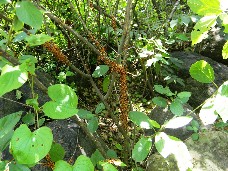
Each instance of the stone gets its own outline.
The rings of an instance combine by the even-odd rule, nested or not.
[[[192,94],[188,102],[193,108],[195,108],[201,104],[214,93],[217,89],[214,84],[210,83],[210,84],[201,83],[197,81],[192,78],[191,77],[189,73],[190,66],[194,63],[200,60],[204,60],[208,62],[212,67],[214,70],[215,79],[214,81],[217,85],[218,87],[226,81],[228,80],[228,67],[225,65],[217,62],[209,58],[195,53],[189,52],[175,52],[171,53],[171,56],[179,59],[183,61],[182,69],[181,67],[178,72],[178,76],[183,79],[184,79],[185,83],[185,86],[174,84],[170,85],[171,88],[176,91],[177,90],[178,92],[183,91],[188,91],[192,93]]]
[[[192,159],[192,162],[193,166],[192,171],[228,171],[228,143],[227,138],[228,140],[228,135],[226,132],[218,131],[208,131],[200,133],[200,137],[198,141],[194,141],[191,139],[186,140],[185,143],[188,148],[189,151]],[[165,160],[160,154],[156,153],[150,156],[147,161],[147,166],[146,171],[155,171],[153,170],[160,171],[158,170],[165,171],[176,171],[180,169],[178,169],[176,161],[172,155],[168,156]]]
[[[167,108],[169,107],[164,108],[157,106],[151,112],[149,116],[151,119],[156,121],[161,125],[165,123],[167,121],[173,118],[174,116],[174,114]],[[189,123],[188,125],[175,129],[166,129],[163,131],[169,135],[174,136],[182,140],[184,140],[188,138],[192,135],[193,131],[188,131],[186,127],[191,124]],[[182,107],[184,108],[184,112],[183,116],[185,116],[191,113],[190,116],[191,116],[195,119],[197,119],[196,114],[193,112],[192,114],[192,107],[188,104],[186,104]],[[151,129],[147,130],[145,130],[146,135],[150,135],[154,134],[154,131]]]

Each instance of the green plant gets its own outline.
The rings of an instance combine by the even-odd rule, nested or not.
[[[153,139],[156,150],[165,158],[172,153],[176,157],[180,170],[186,170],[192,167],[190,155],[185,144],[177,138],[168,135],[164,132],[165,128],[175,129],[191,123],[188,129],[194,131],[193,139],[197,139],[199,131],[199,126],[190,116],[183,116],[183,106],[188,100],[191,94],[190,92],[173,93],[168,87],[156,83],[165,79],[165,83],[169,84],[175,81],[183,85],[183,81],[175,76],[175,69],[181,62],[169,56],[166,45],[176,36],[182,41],[188,41],[187,34],[180,34],[181,26],[177,24],[188,26],[190,22],[186,15],[175,16],[178,20],[165,21],[173,18],[165,12],[167,1],[150,1],[146,7],[148,1],[136,2],[121,0],[118,5],[108,0],[87,4],[81,1],[67,1],[62,7],[61,2],[53,1],[53,5],[46,1],[30,1],[26,0],[16,2],[0,1],[0,9],[7,13],[0,13],[2,21],[0,31],[0,67],[1,71],[0,82],[0,96],[17,89],[28,81],[31,88],[32,98],[26,99],[25,103],[31,110],[24,115],[20,112],[10,114],[0,119],[0,151],[5,150],[10,144],[10,151],[14,159],[10,161],[0,161],[0,170],[20,170],[27,171],[41,160],[46,158],[48,166],[55,170],[93,170],[97,168],[106,171],[121,169],[143,170],[145,160],[153,149]],[[137,111],[128,111],[127,80],[128,80],[126,68],[128,58],[132,58],[131,64],[139,60],[147,82],[153,76],[151,92],[155,91],[162,95],[151,99],[155,104],[165,108],[169,102],[169,107],[174,117],[162,125],[151,119],[145,113]],[[61,145],[53,142],[53,135],[51,129],[45,126],[45,117],[53,119],[62,119],[73,118],[95,144],[97,149],[91,157],[80,155],[72,165],[63,160],[65,151]],[[91,101],[92,111],[81,108],[78,100],[85,87],[77,87],[77,95],[72,87],[65,84],[55,84],[45,88],[36,77],[35,71],[46,64],[39,66],[40,61],[38,53],[34,53],[40,46],[43,55],[47,57],[48,67],[52,69],[54,64],[61,64],[62,70],[58,77],[60,83],[66,83],[66,76],[80,75],[88,80],[97,96],[95,105]],[[193,11],[207,17],[202,17],[195,26],[191,38],[194,44],[200,42],[211,26],[215,25],[217,17],[221,18],[227,34],[227,10],[220,7],[220,1],[216,0],[215,5],[206,0],[189,0],[188,4]],[[213,124],[219,115],[225,125],[228,119],[226,106],[221,106],[221,101],[227,101],[227,82],[225,82],[212,97],[203,104],[199,115],[204,124]],[[191,76],[202,83],[214,83],[214,73],[209,64],[204,61],[199,61],[191,66],[190,71]],[[102,146],[98,134],[101,119],[116,125],[118,134],[111,137],[113,144],[108,144],[108,149]],[[38,102],[39,97],[34,91],[34,84],[47,93],[51,100],[40,106]],[[143,129],[153,129],[155,133],[148,136],[141,134]],[[227,59],[227,42],[223,50],[223,56]],[[147,99],[140,94],[136,95],[146,104]],[[132,49],[140,50],[139,58],[133,56],[137,54]],[[144,17],[144,11],[147,11],[150,17]],[[156,7],[154,12],[149,10],[151,6]],[[65,53],[61,52],[60,48],[67,48]],[[133,127],[128,121],[128,117],[134,123]],[[176,9],[170,7],[169,9],[173,14]],[[171,32],[164,36],[166,29]],[[131,14],[135,15],[133,21],[131,19]],[[134,22],[133,28],[131,30],[131,22]],[[149,25],[155,20],[154,26]],[[16,97],[20,98],[20,92]],[[141,23],[138,17],[142,18]],[[168,24],[171,28],[167,29]],[[53,62],[54,58],[58,61]],[[74,63],[75,58],[78,62]],[[175,8],[180,5],[176,4]]]

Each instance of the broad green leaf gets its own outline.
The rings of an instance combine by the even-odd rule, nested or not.
[[[103,103],[99,103],[96,107],[95,112],[95,114],[97,114],[101,112],[105,109],[105,105]]]
[[[32,125],[35,124],[35,117],[34,113],[27,113],[27,114],[23,116],[22,120],[24,124],[28,125]]]
[[[90,158],[94,166],[96,166],[97,164],[99,170],[100,168],[101,170],[101,166],[99,164],[100,161],[105,160],[105,159],[102,155],[99,150],[95,149],[97,150],[92,154]]]
[[[152,126],[156,128],[160,128],[160,124],[158,123],[154,120],[151,120],[149,121]]]
[[[183,116],[179,117],[173,118],[167,122],[164,126],[166,128],[170,128],[174,129],[182,127],[186,125],[191,122],[192,118],[190,118],[192,117]]]
[[[191,136],[191,137],[193,141],[197,141],[199,138],[199,134],[197,133],[193,133]]]
[[[0,0],[0,5],[3,4],[11,3],[11,0]]]
[[[1,171],[5,171],[7,169],[9,170],[8,166],[7,165],[8,162],[6,161],[0,161],[0,169]],[[0,152],[0,154],[1,154],[1,153]],[[6,167],[7,167],[7,168],[6,168]]]
[[[117,154],[114,150],[110,149],[107,151],[107,155],[109,158],[113,158],[117,159],[118,158]]]
[[[66,161],[60,160],[55,163],[54,171],[73,171],[73,166],[72,166],[68,163]]]
[[[65,119],[77,114],[78,110],[73,106],[69,104],[65,104],[65,103],[63,104],[58,102],[52,101],[48,102],[46,102],[43,106],[43,111],[45,114],[47,116],[53,119]]]
[[[10,148],[11,152],[14,157],[15,160],[20,164],[26,164],[31,165],[36,163],[46,156],[51,148],[53,137],[53,135],[51,129],[47,127],[42,127],[33,132],[31,132],[27,126],[28,125],[23,124],[18,128],[16,129],[11,140],[11,144]]]
[[[173,29],[178,23],[178,19],[174,20],[173,19],[170,23],[170,27]]]
[[[155,97],[152,99],[153,103],[154,103],[159,106],[162,107],[164,107],[164,109],[167,105],[167,100],[165,98],[161,97]]]
[[[87,157],[83,155],[80,155],[77,159],[73,167],[73,171],[93,171],[94,169],[93,163],[91,162],[90,158]]]
[[[189,69],[191,77],[198,81],[202,83],[210,83],[214,81],[214,71],[212,67],[207,62],[203,60],[201,60],[191,65],[190,70]]]
[[[19,62],[21,63],[21,67],[20,68],[30,73],[31,74],[35,75],[35,67],[36,69],[35,65],[38,61],[37,60],[34,56],[30,55],[23,55],[19,57]]]
[[[24,32],[18,32],[20,33],[16,33],[16,35],[13,40],[13,42],[19,42],[23,40],[27,37],[29,36]]]
[[[222,53],[223,59],[228,59],[228,40],[223,47]]]
[[[10,114],[0,119],[0,139],[4,136],[10,131],[13,130],[13,129],[20,119],[22,114],[22,112],[15,112],[17,113]]]
[[[207,16],[210,15],[217,15],[221,13],[222,13],[222,11],[220,5],[220,1],[218,0],[212,0],[214,1],[206,0],[188,0],[187,3],[191,10],[195,13],[199,15]]]
[[[34,28],[38,29],[42,26],[43,18],[42,13],[34,6],[32,2],[28,1],[20,1],[16,3],[16,14],[19,19],[20,20],[25,23],[29,25]]]
[[[170,109],[173,114],[177,116],[179,116],[183,115],[184,110],[183,107],[182,102],[181,104],[180,100],[175,99],[170,105]]]
[[[186,92],[184,91],[179,93],[178,92],[177,96],[179,100],[183,103],[186,103],[189,99],[190,95],[191,97],[191,92]]]
[[[25,38],[26,42],[27,41],[29,46],[36,46],[44,44],[44,43],[49,41],[52,40],[52,37],[48,36],[50,35],[46,35],[42,33],[41,34],[31,35]]]
[[[161,85],[154,85],[155,91],[156,91],[161,94],[164,94],[168,96],[171,96],[176,95],[170,91],[169,87],[166,86],[165,88]]]
[[[5,65],[2,69],[2,72],[0,78],[0,97],[4,95],[4,94],[20,87],[27,81],[28,77],[28,76],[27,72],[23,72],[18,66],[13,67],[9,65]]]
[[[188,26],[189,22],[190,24],[191,18],[187,15],[181,15],[181,23],[182,23],[186,26]]]
[[[225,82],[219,87],[217,95],[215,97],[214,103],[214,107],[215,111],[219,114],[222,119],[224,123],[226,123],[228,119],[228,105],[225,104],[228,104],[228,81]]]
[[[98,65],[92,75],[94,78],[97,78],[105,75],[109,69],[110,68],[106,65],[99,65],[99,67]]]
[[[213,124],[217,118],[218,116],[215,112],[214,103],[214,99],[208,99],[204,105],[202,107],[200,111],[199,116],[203,124],[206,125]]]
[[[18,31],[22,29],[24,25],[24,23],[19,20],[17,16],[16,15],[13,21],[13,26],[12,27],[14,31]]]
[[[149,137],[150,138],[146,137],[141,137],[139,141],[135,144],[133,149],[132,152],[132,157],[135,162],[140,162],[144,160],[147,156],[149,153],[152,146],[152,139]]]
[[[92,115],[92,112],[82,109],[79,109],[77,115],[82,119],[87,119],[88,120],[93,118],[94,117],[95,117],[93,113]]]
[[[103,81],[103,86],[102,87],[104,92],[106,93],[108,90],[110,82],[110,77],[108,74],[108,77],[107,75]]]
[[[196,24],[193,29],[194,29],[191,33],[192,46],[193,45],[194,45],[201,42],[204,39],[208,37],[208,30],[210,30],[214,25],[215,27],[217,16],[213,15],[211,16],[206,16],[200,19]]]
[[[88,121],[88,125],[87,126],[90,132],[92,133],[96,132],[97,128],[98,130],[98,123],[99,125],[98,120],[96,117],[94,117],[92,118]]]
[[[107,162],[100,162],[101,166],[103,167],[103,171],[118,171],[113,165]]]
[[[223,13],[219,16],[222,22],[222,25],[224,28],[223,32],[226,33],[228,33],[228,14],[227,13]]]
[[[156,134],[155,139],[155,147],[159,149],[158,152],[165,158],[171,154],[173,154],[175,158],[177,161],[178,166],[180,170],[187,170],[188,168],[192,168],[191,157],[189,152],[186,146],[183,142],[178,139],[174,137],[169,136],[163,132],[159,132],[161,133]]]
[[[16,162],[10,162],[9,166],[9,170],[12,171],[30,171],[30,170],[27,166],[15,163]]]
[[[43,106],[43,110],[45,114],[46,115],[51,118],[54,119],[65,119],[77,114],[78,110],[77,111],[78,98],[77,96],[71,87],[68,86],[63,84],[56,84],[49,87],[48,88],[48,94],[52,101],[46,102]]]
[[[132,111],[130,112],[129,113],[129,117],[132,122],[137,125],[141,128],[149,129],[153,128],[153,125],[151,123],[151,119],[144,113],[142,112]]]
[[[65,151],[61,144],[53,142],[50,150],[49,153],[50,156],[52,161],[55,162],[60,161],[58,160],[63,160],[63,159],[65,155]]]
[[[1,155],[2,150],[3,151],[9,146],[11,138],[12,138],[14,131],[12,130],[10,130],[6,135],[1,137],[0,140],[0,146],[1,144],[0,149],[0,157]]]

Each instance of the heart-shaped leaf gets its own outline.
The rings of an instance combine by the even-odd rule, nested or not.
[[[52,101],[46,102],[43,106],[43,110],[45,114],[46,115],[51,118],[54,119],[65,119],[77,114],[78,110],[76,108],[78,103],[78,99],[77,96],[71,87],[68,86],[63,84],[58,84],[48,87],[48,94]]]
[[[16,129],[11,140],[11,144],[10,149],[11,147],[11,152],[14,157],[19,164],[26,164],[31,165],[36,163],[46,156],[51,148],[52,143],[53,139],[53,135],[51,129],[47,127],[42,127],[33,132],[31,132],[27,126],[28,125],[23,124],[18,128]]]
[[[43,21],[43,17],[41,12],[34,6],[32,2],[28,1],[20,1],[16,3],[16,14],[19,19],[20,20],[25,23],[29,25],[34,28],[39,29],[40,29],[41,26]]]

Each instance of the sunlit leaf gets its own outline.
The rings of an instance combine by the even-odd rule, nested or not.
[[[170,128],[174,129],[182,127],[186,125],[191,122],[192,118],[190,117],[184,116],[180,116],[182,117],[177,117],[170,120],[163,126],[166,128]]]
[[[228,40],[223,47],[222,53],[223,59],[228,59]]]
[[[102,76],[106,74],[109,69],[109,66],[105,65],[99,65],[99,67],[98,65],[92,75],[94,78],[97,78]]]

